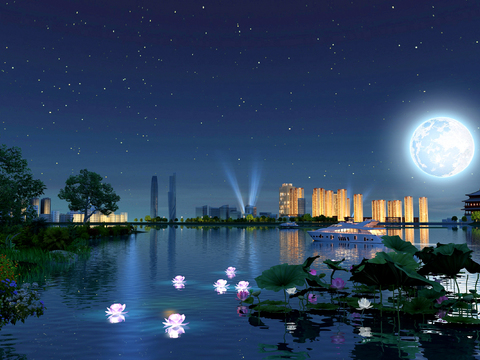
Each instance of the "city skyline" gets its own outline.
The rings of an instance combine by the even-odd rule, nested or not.
[[[419,170],[410,153],[410,139],[420,124],[433,117],[451,117],[463,123],[478,144],[480,131],[479,120],[480,74],[476,69],[480,52],[480,9],[476,3],[440,0],[431,5],[407,0],[395,5],[376,0],[360,2],[265,2],[219,3],[215,1],[146,1],[141,5],[125,2],[61,2],[46,0],[40,3],[21,1],[1,3],[0,37],[2,41],[0,143],[20,147],[34,178],[43,181],[47,188],[42,197],[50,197],[52,211],[68,212],[68,203],[57,196],[68,177],[84,169],[100,174],[121,198],[118,212],[128,212],[130,220],[150,215],[152,175],[158,178],[158,216],[169,218],[170,175],[176,173],[176,218],[195,217],[195,208],[204,204],[237,206],[254,205],[259,212],[278,213],[278,188],[286,182],[305,189],[306,213],[311,213],[313,188],[346,189],[352,203],[354,194],[363,194],[364,214],[370,214],[373,199],[402,200],[404,196],[427,197],[430,222],[453,216],[462,217],[465,194],[477,192],[480,163],[476,154],[466,170],[449,178],[434,177]]]

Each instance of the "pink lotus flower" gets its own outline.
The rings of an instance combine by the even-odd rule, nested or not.
[[[172,280],[173,284],[183,284],[185,281],[185,277],[180,275],[177,276]]]
[[[449,299],[445,296],[442,296],[437,299],[436,300],[437,303],[440,304],[444,301],[448,300]]]
[[[230,274],[235,275],[236,269],[235,267],[228,267],[225,272],[226,272],[227,276],[228,275]]]
[[[316,275],[317,273],[318,272],[314,269],[310,269],[309,273],[313,275]]]
[[[240,281],[236,286],[236,290],[239,291],[241,291],[249,289],[249,282],[247,281]]]
[[[314,294],[309,294],[308,297],[308,301],[313,304],[316,304],[317,302],[317,296]]]
[[[169,327],[164,331],[167,333],[168,333],[170,338],[178,338],[180,334],[184,334],[185,332],[183,326],[178,326],[176,327]]]
[[[337,290],[341,290],[345,287],[346,283],[340,278],[336,278],[332,280],[332,282],[331,287],[336,289]]]
[[[249,291],[245,290],[239,290],[237,294],[237,300],[242,301],[242,302],[246,300],[250,295]]]
[[[110,305],[110,308],[107,307],[107,310],[109,310],[104,312],[108,313],[106,314],[112,316],[124,314],[123,310],[125,309],[126,305],[124,304],[122,305],[118,303],[117,303]],[[126,311],[125,313],[127,313]]]
[[[171,314],[167,320],[165,317],[165,322],[163,322],[165,328],[166,327],[170,327],[174,328],[180,326],[184,326],[188,324],[189,323],[183,323],[183,322],[185,319],[185,315],[183,314],[181,315],[177,313],[173,314]]]
[[[185,288],[185,284],[183,283],[174,283],[173,286],[177,289],[181,289]]]
[[[123,322],[125,321],[125,317],[123,315],[119,314],[115,315],[110,315],[108,318],[109,322],[112,323],[118,323]]]

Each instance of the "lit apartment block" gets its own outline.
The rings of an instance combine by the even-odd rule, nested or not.
[[[338,221],[344,221],[346,216],[348,216],[347,213],[346,205],[347,199],[347,190],[345,189],[338,189],[337,192],[337,215]]]
[[[321,188],[315,188],[313,189],[312,202],[312,216],[315,217],[322,215],[325,215],[325,189]]]
[[[289,216],[290,206],[290,189],[294,186],[290,183],[283,183],[281,187],[279,189],[279,215],[280,217]]]
[[[392,200],[387,202],[387,209],[388,217],[390,221],[402,220],[402,204],[400,200]]]
[[[405,196],[404,199],[404,206],[405,222],[410,222],[410,223],[414,221],[413,198],[412,196]]]
[[[354,199],[353,197],[354,203],[354,222],[362,222],[363,220],[363,195],[361,194],[354,194]]]
[[[289,189],[289,196],[290,200],[289,215],[292,216],[297,216],[299,213],[299,206],[298,208],[299,203],[299,199],[304,199],[304,188],[299,188],[293,187]]]
[[[385,200],[372,200],[372,219],[381,222],[385,222],[385,214],[386,216],[385,207]]]
[[[333,191],[331,190],[327,190],[325,193],[325,216],[327,217],[331,217],[335,216],[334,197]]]
[[[419,222],[428,222],[428,202],[426,197],[420,197],[419,200]]]

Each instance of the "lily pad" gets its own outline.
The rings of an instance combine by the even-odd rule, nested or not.
[[[388,248],[389,248],[398,252],[408,253],[413,255],[414,254],[419,250],[413,245],[409,242],[403,240],[397,235],[393,236],[382,236],[382,241],[384,245]]]
[[[470,250],[466,244],[455,244],[451,243],[446,245],[438,243],[436,248],[429,247],[425,248],[415,254],[426,264],[419,270],[419,274],[423,275],[432,274],[440,274],[452,278],[456,277],[461,270],[467,266],[474,268],[474,266],[471,261],[471,254],[474,250]]]
[[[412,315],[417,314],[427,314],[431,313],[432,314],[436,312],[437,310],[432,308],[432,300],[428,299],[424,297],[416,297],[409,302],[405,302],[402,309],[405,312]]]
[[[330,269],[340,271],[348,271],[347,269],[340,266],[339,266],[345,259],[344,257],[342,260],[338,261],[336,261],[328,259],[323,261],[323,263],[327,265]]]
[[[307,275],[303,269],[303,265],[290,265],[285,263],[283,264],[274,266],[267,270],[263,271],[261,275],[255,278],[258,287],[263,289],[272,290],[277,292],[283,289],[286,289],[298,286],[303,286],[305,283],[305,279]]]

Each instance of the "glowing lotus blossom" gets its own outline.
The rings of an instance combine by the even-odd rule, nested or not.
[[[449,299],[445,296],[442,296],[437,299],[436,300],[437,303],[440,304],[444,301],[448,300]]]
[[[368,309],[372,307],[371,302],[366,299],[367,298],[363,298],[359,300],[358,299],[359,308],[356,309],[359,310],[363,310]]]
[[[125,317],[123,316],[128,312],[123,312],[124,308],[125,309],[126,305],[124,304],[115,303],[110,306],[110,308],[107,307],[106,316],[109,316],[108,319],[110,323],[117,323],[125,321]]]
[[[185,277],[180,275],[176,276],[176,277],[172,279],[172,283],[175,284],[183,284],[185,281]]]
[[[313,303],[311,304],[316,304],[317,302],[317,296],[314,294],[309,294],[308,297],[308,302]]]
[[[124,314],[123,310],[125,309],[126,305],[127,304],[120,305],[122,304],[117,303],[110,305],[110,308],[106,307],[108,311],[104,311],[108,314],[105,315],[109,315],[112,316]],[[126,311],[125,313],[127,313]]]
[[[250,295],[249,291],[245,290],[241,290],[237,292],[237,300],[242,301],[242,302],[246,300]]]
[[[345,287],[346,283],[340,278],[336,278],[332,280],[332,282],[331,287],[337,290],[341,290]]]
[[[186,333],[183,327],[187,325],[189,323],[182,323],[185,319],[185,315],[183,314],[181,315],[177,313],[174,314],[171,314],[167,320],[165,317],[165,322],[163,322],[165,328],[166,328],[165,332],[169,334],[170,338],[178,338],[180,334]]]
[[[236,268],[234,267],[228,267],[225,272],[227,276],[231,279],[231,278],[235,277],[236,273],[234,272],[236,272]]]
[[[177,289],[181,289],[185,288],[185,284],[183,283],[174,283],[173,286]]]
[[[222,294],[226,292],[229,285],[227,284],[227,280],[222,279],[218,279],[216,283],[213,284],[217,293]]]
[[[240,281],[236,286],[236,290],[239,291],[241,291],[249,289],[249,282],[247,281]]]
[[[372,336],[371,329],[370,327],[360,327],[359,330],[359,335],[363,337],[370,337]]]
[[[318,272],[314,269],[310,269],[309,273],[313,275],[316,275],[317,273]]]
[[[189,323],[183,323],[183,322],[185,319],[185,315],[183,314],[181,315],[177,313],[173,314],[171,314],[167,320],[165,317],[165,322],[163,322],[165,328],[166,327],[171,327],[184,326],[188,324]]]
[[[296,293],[296,288],[294,287],[292,288],[290,288],[286,289],[286,292],[290,295],[292,295]]]

